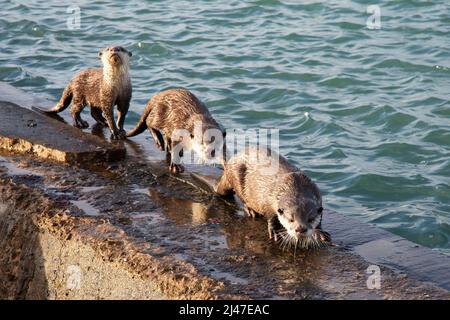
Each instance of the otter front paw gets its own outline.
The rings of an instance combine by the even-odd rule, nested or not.
[[[260,216],[261,216],[261,215],[252,209],[248,207],[245,207],[244,210],[251,218],[256,218]]]
[[[279,221],[277,216],[274,216],[268,220],[268,227],[269,239],[275,241],[273,242],[277,242],[280,238],[279,232],[281,231],[282,227]]]
[[[268,231],[269,235],[269,239],[275,241],[273,242],[278,242],[279,239],[278,230],[274,229],[274,228],[269,226]]]
[[[320,229],[316,229],[316,232],[313,233],[313,236],[315,239],[320,241],[323,242],[331,243],[331,235],[327,232]]]
[[[174,174],[178,174],[184,172],[184,167],[181,165],[173,164],[172,163],[169,167],[170,172]]]

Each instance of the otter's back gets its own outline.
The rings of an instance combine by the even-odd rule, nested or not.
[[[156,94],[150,99],[149,103],[152,107],[148,118],[148,126],[158,129],[164,129],[165,133],[170,133],[177,129],[191,129],[194,124],[194,120],[200,120],[211,126],[215,127],[219,125],[217,123],[212,117],[206,106],[193,94],[189,91],[184,89],[169,89]]]
[[[292,165],[284,158],[277,153],[266,148],[248,147],[229,160],[225,166],[225,170],[227,177],[231,183],[237,196],[241,198],[245,204],[261,214],[267,215],[272,213],[272,209],[274,190],[280,181],[281,176],[291,172],[297,172],[301,170]]]

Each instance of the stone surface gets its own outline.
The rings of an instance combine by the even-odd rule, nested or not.
[[[9,102],[0,101],[0,119],[2,119],[0,126],[0,148],[10,152],[25,153],[29,153],[42,158],[63,162],[72,163],[88,163],[104,161],[115,161],[124,158],[126,152],[124,147],[106,142],[95,136],[87,134],[76,128],[45,115],[32,111]]]

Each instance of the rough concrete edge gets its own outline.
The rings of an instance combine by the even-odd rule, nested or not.
[[[83,163],[88,163],[91,161],[100,162],[109,162],[123,160],[126,156],[126,148],[121,148],[114,146],[107,146],[104,141],[100,140],[98,142],[104,144],[109,148],[105,149],[100,149],[95,151],[83,152],[75,152],[63,151],[43,145],[39,143],[34,143],[18,137],[12,137],[4,135],[6,136],[0,136],[0,149],[19,154],[32,154],[37,157],[50,160],[72,164]],[[0,101],[28,111],[41,117],[45,117],[44,115],[40,115],[34,111],[28,109],[10,101]],[[98,138],[87,133],[81,132],[82,135],[89,139],[98,139]],[[58,125],[69,125],[58,122]]]
[[[171,299],[209,300],[214,299],[250,299],[246,296],[228,294],[223,283],[200,274],[194,266],[186,262],[168,256],[160,257],[154,257],[147,253],[142,253],[132,239],[127,238],[124,231],[112,225],[106,220],[98,221],[88,217],[78,217],[70,215],[64,207],[59,206],[46,197],[42,192],[23,185],[17,185],[10,179],[0,178],[0,200],[7,203],[15,203],[19,209],[28,211],[39,230],[45,230],[62,241],[76,240],[91,247],[101,259],[110,263],[112,268],[122,268],[142,279],[152,281],[161,293]]]
[[[444,254],[427,247],[417,244],[372,224],[363,222],[353,217],[349,217],[340,213],[331,211],[326,211],[328,218],[324,220],[324,228],[332,233],[333,240],[350,249],[368,262],[385,266],[393,270],[406,273],[412,278],[419,281],[431,283],[446,290],[450,290],[450,257]]]
[[[39,158],[46,160],[58,161],[59,162],[71,164],[85,163],[89,163],[89,161],[102,162],[109,162],[118,161],[124,159],[126,155],[125,149],[115,149],[107,151],[103,150],[88,152],[81,152],[77,153],[65,152],[56,149],[50,148],[40,144],[34,144],[24,139],[7,137],[0,137],[0,149],[17,154],[31,154]]]

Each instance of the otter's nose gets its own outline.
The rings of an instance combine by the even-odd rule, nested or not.
[[[303,227],[299,227],[295,229],[296,232],[300,234],[302,234],[306,233],[308,229]]]

